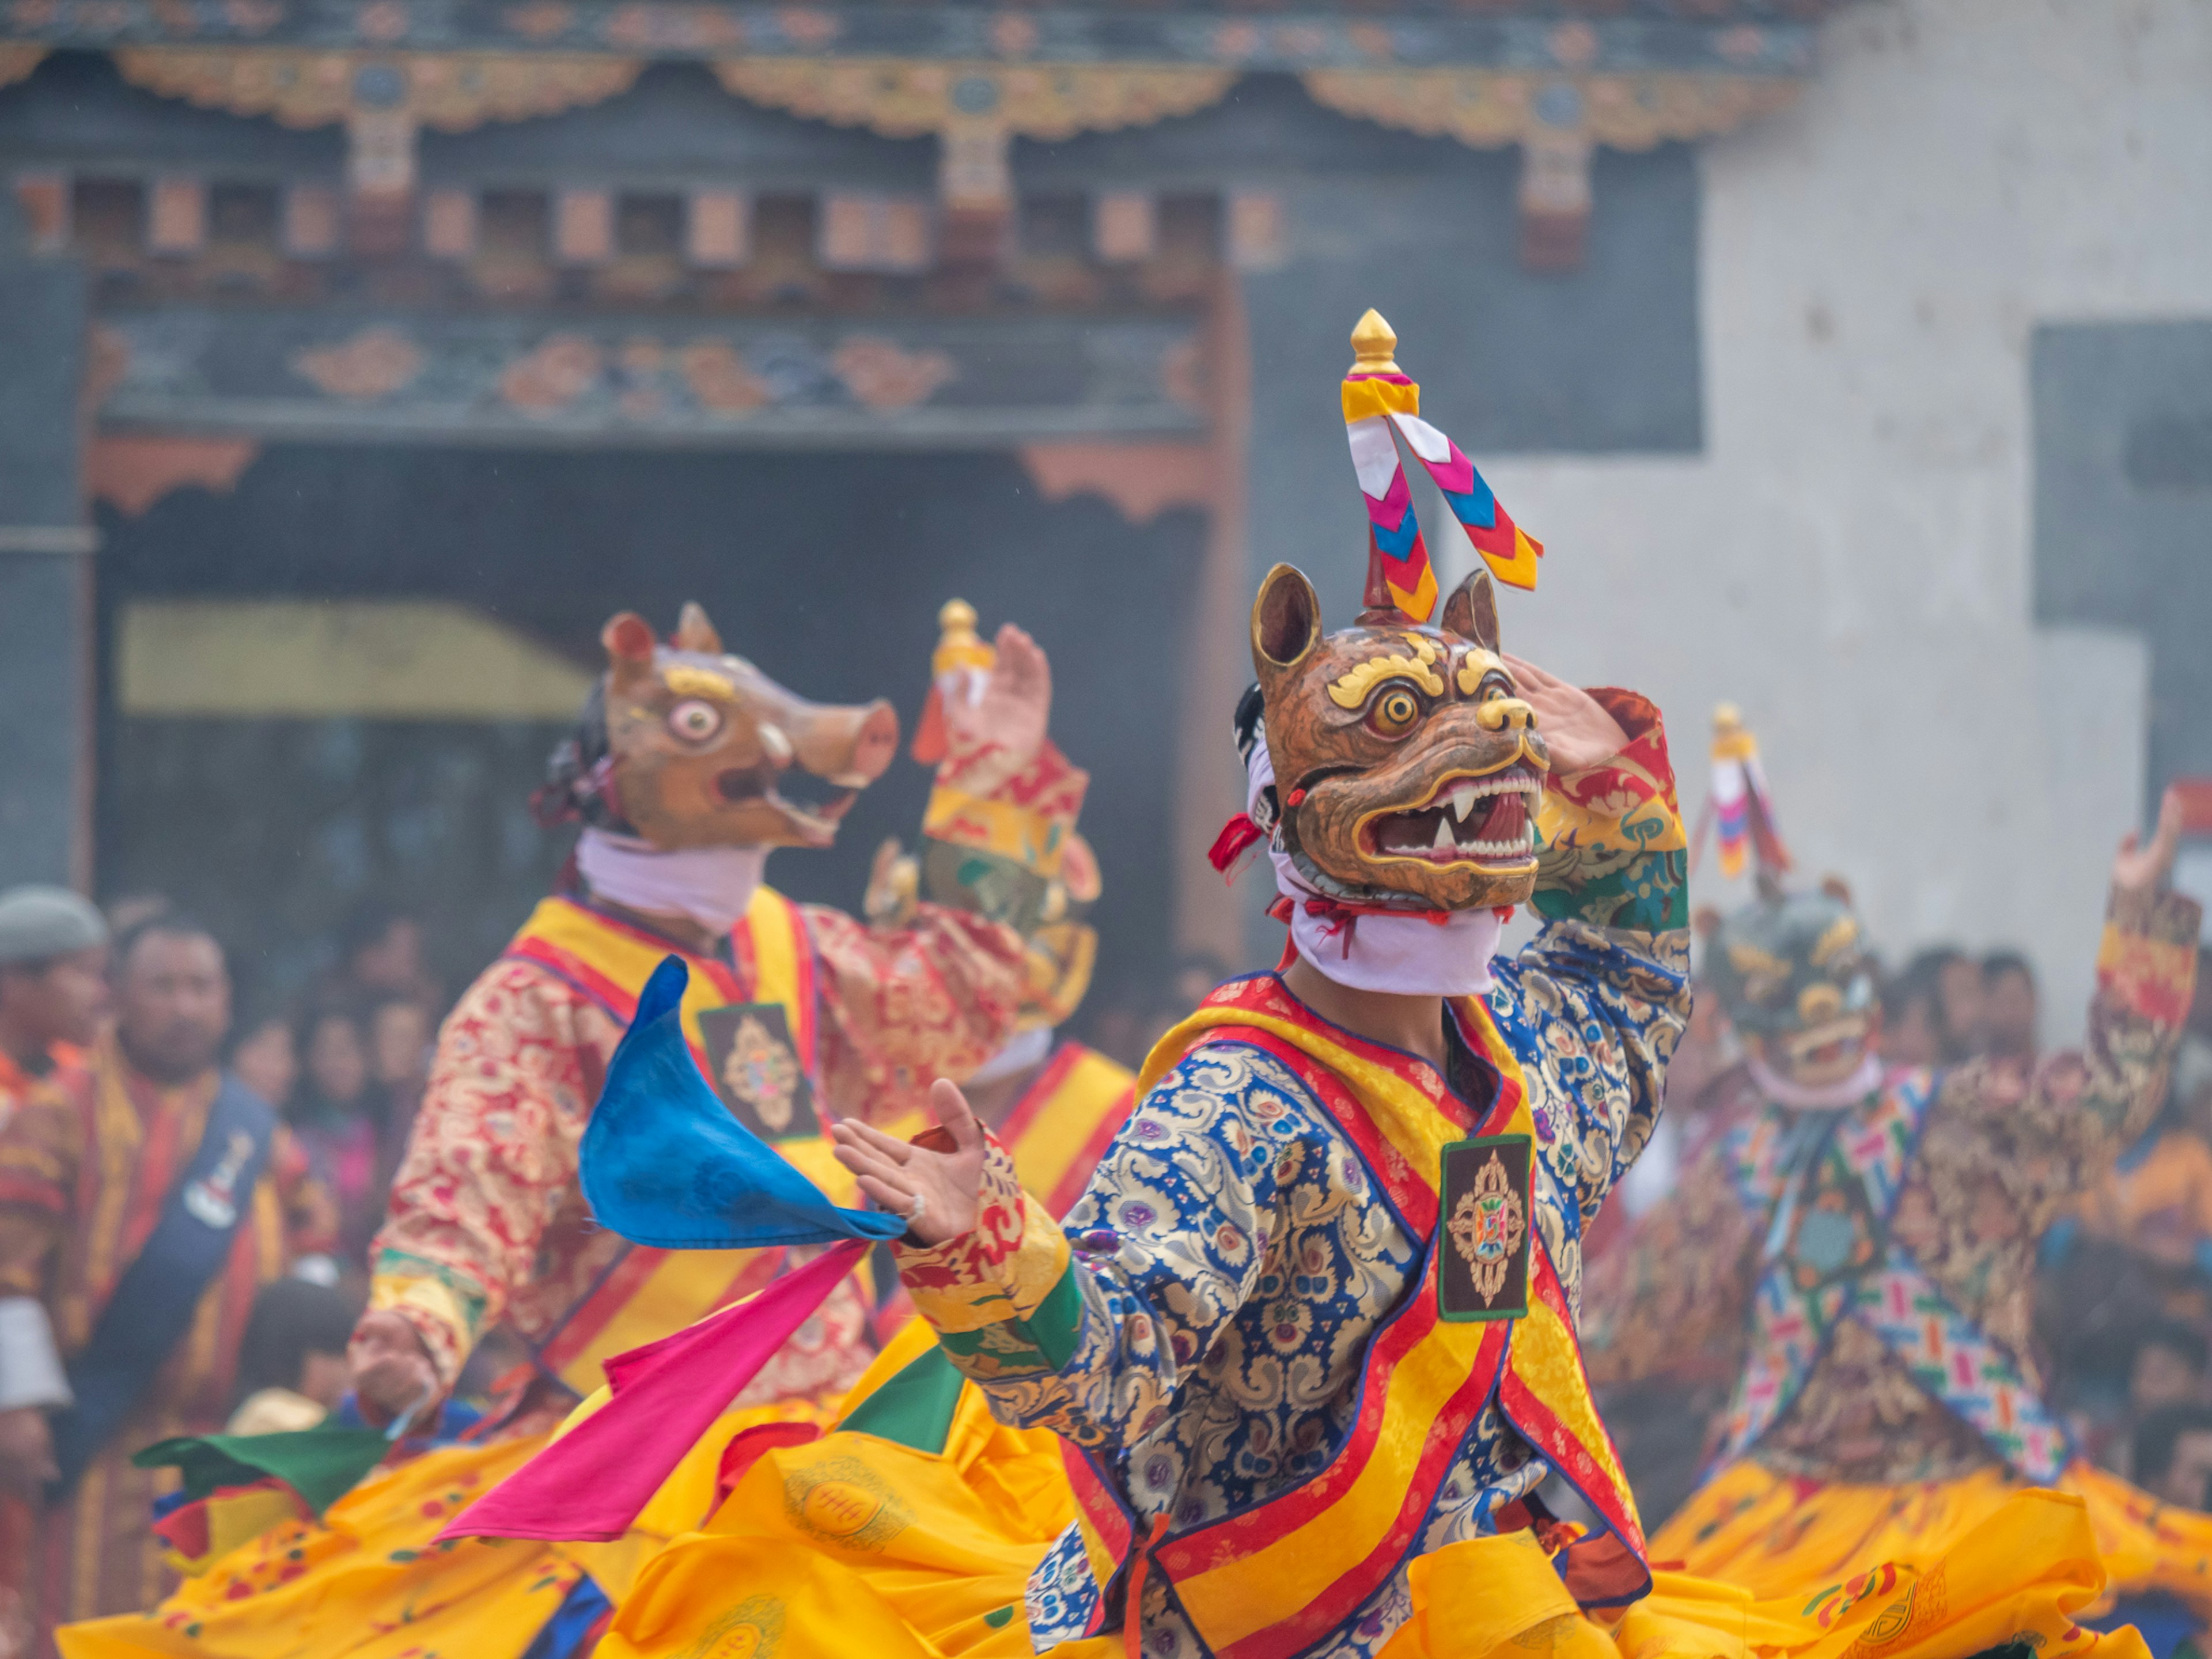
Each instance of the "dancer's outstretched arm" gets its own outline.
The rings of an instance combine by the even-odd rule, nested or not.
[[[839,1156],[878,1205],[911,1218],[908,1239],[895,1248],[902,1279],[955,1365],[985,1390],[1001,1420],[1052,1428],[1086,1449],[1112,1452],[1159,1419],[1183,1374],[1199,1364],[1257,1286],[1270,1243],[1289,1223],[1279,1212],[1278,1187],[1327,1146],[1320,1110],[1280,1061],[1253,1047],[1226,1042],[1202,1045],[1153,1087],[1111,1146],[1064,1227],[1020,1190],[1006,1153],[986,1134],[957,1089],[940,1081],[932,1095],[941,1127],[914,1146],[848,1120],[836,1127]],[[1349,1235],[1370,1224],[1360,1206],[1347,1202],[1339,1220]]]

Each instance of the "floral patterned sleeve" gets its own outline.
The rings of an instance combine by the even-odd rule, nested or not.
[[[1539,820],[1539,873],[1533,903],[1546,925],[1514,961],[1499,963],[1492,1003],[1524,1070],[1556,1175],[1575,1194],[1586,1224],[1641,1151],[1659,1116],[1666,1067],[1690,1012],[1685,836],[1660,711],[1637,693],[1602,688],[1591,692],[1630,735],[1628,746],[1602,763],[1549,781]]]
[[[886,1123],[926,1109],[927,1091],[937,1077],[965,1079],[1009,1041],[1030,986],[1023,931],[1037,920],[1026,904],[1055,875],[1089,781],[1048,740],[1024,761],[988,744],[959,749],[941,764],[922,824],[927,857],[957,859],[960,878],[933,885],[960,895],[964,908],[945,903],[919,905],[896,926],[871,926],[827,907],[803,907],[818,962],[823,1015],[821,1061],[823,1086],[833,1109]]]
[[[546,1227],[576,1182],[578,1151],[587,1114],[600,1082],[599,1041],[587,1027],[597,1012],[581,994],[527,963],[502,962],[488,969],[468,990],[442,1027],[432,1071],[372,1254],[371,1308],[396,1310],[421,1334],[442,1380],[451,1384],[481,1334],[504,1313],[511,1287],[529,1282]]]
[[[2163,1102],[2170,1065],[2181,1039],[2194,993],[2202,908],[2179,893],[2114,890],[2110,897],[2083,1046],[2045,1057],[2029,1079],[1992,1061],[1975,1061],[1944,1074],[1923,1147],[1931,1163],[1971,1163],[1977,1149],[2002,1165],[2008,1200],[2036,1237],[2106,1176],[2123,1151],[2146,1133]]]
[[[1729,1382],[1741,1369],[1749,1306],[1756,1273],[1758,1242],[1753,1218],[1735,1192],[1731,1177],[1736,1137],[1721,1136],[1692,1163],[1673,1193],[1644,1216],[1589,1267],[1583,1291],[1581,1335],[1583,1357],[1593,1382],[1601,1387],[1631,1384],[1662,1376],[1679,1382]]]
[[[1011,1160],[994,1145],[986,1168],[983,1208],[975,1231],[933,1249],[895,1246],[902,1279],[955,1365],[985,1391],[1001,1421],[1052,1429],[1085,1449],[1110,1455],[1168,1411],[1182,1376],[1196,1367],[1254,1291],[1277,1226],[1278,1189],[1301,1158],[1298,1129],[1316,1109],[1285,1067],[1260,1050],[1228,1042],[1204,1044],[1153,1087],[1115,1140],[1062,1228],[1016,1184]]]
[[[817,959],[822,1015],[820,1060],[823,1091],[833,1111],[886,1123],[926,1109],[928,1087],[939,1076],[964,1080],[1010,1038],[1025,981],[1024,951],[1018,933],[981,915],[932,905],[921,905],[904,927],[878,928],[830,908],[800,907]]]

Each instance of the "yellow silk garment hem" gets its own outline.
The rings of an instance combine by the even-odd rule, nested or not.
[[[2131,1627],[2107,1636],[2081,1628],[2073,1619],[2101,1594],[2105,1580],[2087,1503],[2075,1495],[2020,1489],[1917,1565],[1869,1559],[1838,1583],[1804,1582],[1764,1601],[1741,1588],[1666,1569],[1656,1572],[1653,1594],[1629,1607],[1611,1627],[1579,1614],[1528,1534],[1467,1540],[1415,1561],[1408,1571],[1413,1615],[1383,1649],[1382,1659],[1521,1659],[1532,1650],[1579,1659],[1959,1659],[2023,1638],[2046,1659],[2148,1659],[2148,1650]]]
[[[1725,1468],[1693,1496],[1651,1541],[1652,1559],[1767,1596],[1844,1577],[1880,1561],[1921,1562],[1939,1555],[2028,1489],[1996,1467],[1949,1480],[1887,1486],[1832,1483],[1808,1489],[1745,1459]],[[2062,1489],[2081,1501],[2111,1593],[2163,1589],[2212,1621],[2212,1516],[2165,1504],[2117,1477],[2078,1462],[2063,1477]]]
[[[616,1599],[653,1553],[712,1510],[722,1449],[735,1433],[761,1422],[830,1419],[823,1407],[787,1404],[726,1413],[668,1478],[623,1539],[593,1546],[492,1539],[433,1542],[453,1517],[544,1446],[550,1437],[539,1436],[434,1450],[371,1478],[331,1508],[320,1523],[287,1522],[220,1559],[152,1611],[64,1626],[57,1637],[64,1659],[137,1659],[153,1655],[192,1656],[194,1659],[405,1659],[430,1652],[474,1659],[518,1659],[586,1571]]]
[[[1058,1445],[1050,1433],[999,1425],[978,1389],[963,1384],[940,1455],[850,1430],[762,1455],[702,1529],[673,1540],[642,1564],[595,1659],[745,1659],[773,1650],[779,1659],[1026,1659],[1031,1650],[1024,1607],[1028,1577],[1074,1515]],[[909,1330],[892,1343],[848,1397],[848,1409],[928,1346],[927,1332]],[[1119,1654],[1119,1640],[1064,1645],[1060,1659]]]

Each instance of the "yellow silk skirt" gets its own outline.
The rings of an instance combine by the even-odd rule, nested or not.
[[[1046,1550],[1073,1520],[1073,1504],[1054,1436],[998,1424],[973,1385],[962,1388],[941,1451],[932,1453],[864,1432],[836,1431],[808,1444],[765,1452],[747,1471],[702,1528],[656,1549],[637,1571],[594,1659],[749,1659],[772,1653],[779,1659],[1025,1659],[1032,1652],[1024,1605],[1027,1580]],[[886,1349],[848,1397],[848,1408],[926,1350],[934,1335],[915,1320]],[[1063,1646],[1062,1659],[1120,1653],[1117,1638]]]
[[[2148,1659],[2148,1650],[2131,1627],[2105,1636],[2078,1626],[2073,1618],[2102,1595],[2106,1579],[2086,1502],[2070,1494],[2019,1489],[1914,1561],[1886,1559],[1878,1553],[1853,1557],[1835,1577],[1806,1577],[1758,1590],[1668,1569],[1656,1572],[1653,1593],[1608,1625],[1579,1614],[1542,1553],[1525,1533],[1454,1545],[1414,1562],[1410,1572],[1414,1614],[1383,1650],[1382,1659],[1525,1659],[1530,1650],[1582,1659],[1959,1659],[2013,1642],[2031,1644],[2040,1659]]]
[[[1811,1487],[1741,1460],[1717,1474],[1651,1540],[1651,1559],[1741,1587],[1758,1597],[1784,1596],[1848,1577],[1879,1562],[1923,1563],[1938,1558],[2030,1490],[1995,1468],[1952,1480],[1893,1486],[1832,1483]],[[2212,1516],[2167,1505],[2113,1475],[2078,1462],[2063,1477],[2058,1490],[2081,1504],[2110,1593],[2165,1589],[2212,1622]]]
[[[1028,1574],[1070,1511],[1050,1447],[994,1424],[967,1389],[943,1456],[933,1457],[861,1434],[841,1434],[761,1459],[702,1532],[675,1540],[647,1561],[599,1650],[598,1659],[1021,1659],[1030,1651],[1021,1604]],[[1767,1595],[1674,1570],[1657,1572],[1653,1594],[1609,1621],[1583,1615],[1531,1534],[1468,1540],[1415,1560],[1409,1571],[1413,1614],[1385,1646],[1380,1659],[1527,1659],[1533,1651],[1571,1659],[1958,1659],[2022,1641],[2042,1659],[2148,1659],[2134,1630],[2101,1636],[2074,1622],[2105,1590],[2105,1574],[2086,1500],[2072,1494],[2018,1490],[1943,1542],[1910,1561],[1869,1557],[1829,1581],[1802,1581]],[[1127,1650],[1116,1634],[1058,1646],[1049,1659],[1112,1659]]]
[[[136,1659],[153,1655],[238,1659],[519,1659],[586,1571],[611,1596],[618,1596],[643,1559],[713,1510],[721,1450],[734,1432],[763,1421],[828,1420],[821,1407],[787,1404],[728,1413],[662,1486],[624,1538],[605,1544],[556,1544],[503,1539],[434,1542],[452,1518],[547,1443],[547,1435],[434,1450],[362,1483],[315,1522],[287,1522],[220,1559],[151,1611],[62,1626],[56,1636],[64,1659]]]

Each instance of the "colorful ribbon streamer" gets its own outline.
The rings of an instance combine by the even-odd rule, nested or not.
[[[1368,312],[1352,337],[1358,359],[1342,382],[1341,400],[1352,456],[1370,518],[1370,549],[1368,605],[1391,605],[1418,623],[1430,620],[1438,596],[1438,588],[1395,442],[1401,437],[1435,482],[1450,509],[1498,581],[1534,591],[1543,545],[1517,526],[1468,459],[1446,434],[1419,418],[1419,387],[1393,361],[1396,338],[1376,313]]]

